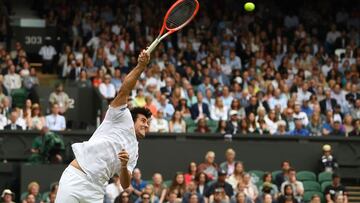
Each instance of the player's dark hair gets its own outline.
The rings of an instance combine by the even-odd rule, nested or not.
[[[152,114],[150,110],[148,108],[142,107],[135,107],[130,110],[132,117],[133,121],[135,122],[139,114],[144,115],[147,119],[151,118]]]

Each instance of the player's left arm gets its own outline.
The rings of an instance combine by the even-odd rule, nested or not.
[[[129,159],[129,154],[124,150],[122,150],[118,155],[119,160],[121,161],[120,170],[120,180],[121,186],[125,189],[129,187],[130,185],[131,177],[131,173],[128,169],[127,166]]]
[[[127,104],[129,94],[132,91],[136,84],[141,74],[145,69],[150,60],[150,56],[144,49],[140,54],[138,58],[138,63],[136,67],[126,76],[122,85],[117,95],[110,105],[112,107],[118,107]]]

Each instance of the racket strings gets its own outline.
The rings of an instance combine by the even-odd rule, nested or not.
[[[193,0],[184,0],[184,1],[176,6],[170,13],[166,21],[166,24],[168,28],[173,29],[178,27],[182,25],[190,19],[193,15],[196,9],[197,5],[195,1]]]

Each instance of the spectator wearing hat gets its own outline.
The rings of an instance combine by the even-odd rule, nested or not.
[[[320,168],[320,172],[329,172],[334,173],[338,167],[339,167],[336,159],[331,153],[331,145],[325,144],[327,145],[323,145],[322,150],[323,150],[323,154],[320,160],[319,161]]]
[[[326,200],[328,203],[335,202],[335,199],[336,195],[343,195],[344,197],[344,202],[348,202],[347,192],[345,187],[341,184],[341,180],[340,176],[334,173],[332,176],[332,181],[331,185],[327,186],[324,191],[325,196]]]
[[[12,201],[14,197],[14,193],[9,189],[5,189],[2,193],[1,197],[2,199],[2,203],[14,203],[16,202]]]
[[[235,134],[239,132],[241,127],[239,122],[238,113],[236,110],[231,110],[229,113],[230,119],[231,120],[227,121],[226,127],[225,132],[226,130],[226,134]]]
[[[235,169],[235,165],[236,161],[235,159],[236,155],[235,151],[231,148],[229,148],[226,150],[225,157],[226,161],[220,164],[220,168],[228,173],[227,174],[228,177],[232,175]]]
[[[208,190],[205,194],[206,197],[208,198],[213,194],[220,188],[222,188],[227,196],[230,197],[232,197],[234,192],[232,186],[228,183],[225,181],[227,176],[227,172],[223,170],[220,169],[217,174],[218,176],[217,180],[212,184],[210,185]]]
[[[295,119],[295,129],[292,131],[290,131],[289,135],[296,136],[308,136],[310,135],[309,131],[305,128],[304,128],[303,124],[303,120],[301,119]]]

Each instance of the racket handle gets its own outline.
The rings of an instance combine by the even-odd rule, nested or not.
[[[157,39],[154,40],[151,45],[147,48],[146,52],[149,54],[151,54],[151,53],[156,47],[160,42],[161,40],[157,38]]]

